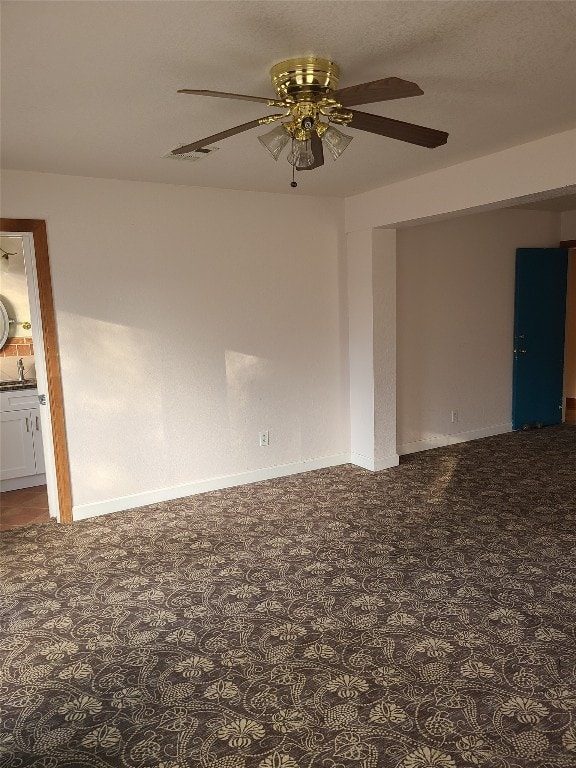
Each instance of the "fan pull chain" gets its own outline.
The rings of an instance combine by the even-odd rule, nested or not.
[[[295,180],[295,166],[293,163],[292,168],[292,181],[290,185],[293,189],[297,187],[297,183]],[[294,138],[292,138],[292,155],[294,152]]]

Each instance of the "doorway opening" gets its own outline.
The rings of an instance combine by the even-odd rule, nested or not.
[[[0,219],[0,233],[6,244],[20,245],[25,274],[26,289],[28,296],[29,318],[14,318],[12,337],[18,338],[9,355],[15,357],[16,375],[11,384],[1,386],[2,416],[12,425],[2,440],[16,439],[13,446],[16,468],[21,464],[22,483],[29,488],[29,507],[41,505],[42,481],[44,474],[49,515],[62,523],[72,522],[72,504],[55,315],[53,301],[45,222],[41,220]],[[15,491],[19,483],[16,477],[1,487],[8,492]],[[8,253],[8,268],[11,254],[16,261],[17,248],[2,248]],[[11,379],[11,366],[5,363],[4,379]],[[31,343],[22,342],[21,355],[18,346],[20,339],[32,339]],[[41,522],[32,515],[28,515],[28,522]],[[15,337],[22,332],[30,335]],[[15,475],[9,469],[6,475]],[[10,306],[10,297],[6,296],[7,302]]]

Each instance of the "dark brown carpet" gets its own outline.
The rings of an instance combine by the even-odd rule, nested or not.
[[[1,589],[2,595],[0,768],[376,768],[575,768],[576,757],[576,426],[499,436],[408,457],[399,468],[375,474],[347,466],[201,495],[62,527],[47,524],[2,534]]]

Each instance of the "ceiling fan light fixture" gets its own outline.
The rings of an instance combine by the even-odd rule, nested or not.
[[[347,147],[352,140],[352,137],[345,134],[340,131],[330,124],[321,136],[324,143],[328,148],[334,160],[337,160]]]
[[[313,154],[310,140],[301,141],[296,139],[293,139],[291,150],[287,158],[288,162],[297,169],[307,168],[313,165],[315,161],[314,154]]]
[[[422,89],[415,83],[395,77],[389,77],[338,89],[340,72],[338,66],[330,60],[311,56],[304,56],[278,62],[270,71],[271,79],[278,98],[271,98],[208,90],[180,89],[181,93],[262,103],[269,107],[281,108],[284,112],[267,115],[171,150],[171,156],[181,156],[207,152],[218,142],[251,129],[278,121],[283,122],[258,139],[276,161],[286,145],[291,141],[291,150],[287,159],[293,168],[291,187],[296,187],[295,170],[316,170],[324,165],[324,144],[334,160],[338,159],[353,138],[334,128],[335,124],[429,148],[437,147],[446,143],[448,136],[446,132],[369,113],[348,109],[359,105],[423,95]]]
[[[257,137],[261,144],[269,151],[273,158],[277,161],[280,154],[290,139],[290,136],[283,124],[279,124],[266,134]]]

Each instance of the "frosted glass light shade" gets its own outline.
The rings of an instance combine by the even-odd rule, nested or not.
[[[305,141],[293,140],[292,148],[287,158],[290,164],[297,168],[306,168],[314,164],[315,159],[311,147],[311,141]]]
[[[322,139],[329,150],[334,160],[337,160],[347,147],[352,140],[352,137],[344,134],[342,132],[330,125],[322,135]]]
[[[257,137],[260,142],[270,153],[275,160],[277,160],[280,154],[290,139],[290,136],[282,124],[279,124],[266,134]]]

